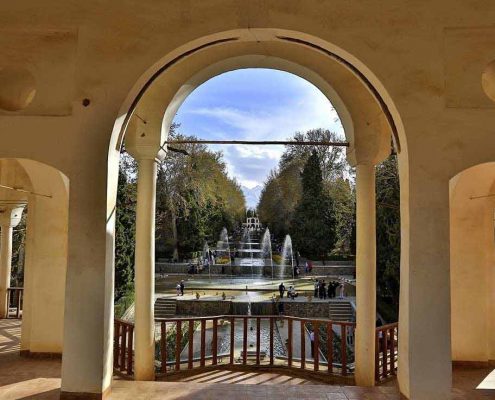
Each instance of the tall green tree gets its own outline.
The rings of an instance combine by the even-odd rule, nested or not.
[[[377,289],[378,301],[381,305],[384,312],[387,313],[386,319],[392,321],[397,320],[399,301],[400,269],[400,190],[398,169],[397,162],[397,156],[392,155],[382,163],[376,167],[376,199],[377,203],[376,214],[377,263]]]
[[[326,259],[329,250],[333,248],[335,243],[335,220],[331,197],[324,191],[323,184],[322,173],[318,153],[314,150],[308,159],[304,167],[302,174],[302,194],[301,199],[295,210],[292,225],[292,236],[295,247],[304,255],[313,258],[317,258]]]
[[[132,296],[134,284],[134,265],[135,243],[135,229],[136,187],[136,163],[125,151],[122,151],[120,160],[117,192],[116,209],[115,244],[115,292],[114,296],[116,301],[126,296]]]
[[[157,227],[156,246],[158,256],[176,259],[187,258],[193,252],[202,250],[204,242],[215,243],[221,230],[225,227],[230,231],[242,221],[245,215],[245,199],[239,184],[233,179],[228,176],[222,153],[209,150],[205,145],[197,144],[184,144],[175,149],[180,151],[170,151],[158,170],[157,191]],[[193,137],[186,137],[178,132],[179,126],[173,125],[170,132],[170,137],[177,139],[196,139]]]

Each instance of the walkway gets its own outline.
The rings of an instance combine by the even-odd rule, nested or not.
[[[393,383],[386,386],[371,388],[321,385],[309,380],[271,372],[242,372],[222,369],[186,377],[174,376],[175,382],[135,382],[116,379],[113,384],[110,400],[122,400],[126,399],[141,400],[165,399],[169,400],[190,399],[211,399],[226,398],[230,400],[243,399],[263,400],[268,398],[272,400],[310,399],[341,400],[392,400],[400,398]],[[61,360],[20,358],[18,352],[21,322],[17,320],[0,320],[0,400],[28,399],[59,400]],[[486,369],[456,369],[454,371],[454,379],[453,400],[486,400],[495,398],[495,372],[485,380],[492,370]],[[485,379],[484,386],[493,390],[478,390],[474,389]]]

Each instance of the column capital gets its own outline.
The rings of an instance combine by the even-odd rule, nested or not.
[[[25,203],[14,203],[16,204],[11,204],[3,206],[0,206],[0,226],[5,227],[16,227],[20,223],[22,216],[23,211],[25,207]]]

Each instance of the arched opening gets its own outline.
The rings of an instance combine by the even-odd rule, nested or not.
[[[495,273],[495,163],[491,162],[474,166],[463,171],[450,180],[450,256],[452,335],[452,358],[455,365],[480,367],[492,370],[495,358],[495,343],[493,334],[495,327],[494,309]]]
[[[390,154],[392,141],[399,154],[401,170],[407,155],[399,138],[403,133],[392,104],[383,89],[366,68],[351,56],[338,49],[328,49],[326,43],[312,43],[310,38],[291,38],[271,30],[261,30],[257,40],[238,31],[239,37],[228,39],[232,32],[224,33],[225,38],[205,38],[199,43],[191,43],[188,49],[177,49],[149,71],[148,77],[135,87],[135,97],[130,96],[124,112],[116,122],[109,155],[109,220],[112,225],[115,193],[115,165],[125,133],[126,148],[138,162],[138,185],[136,245],[136,269],[140,264],[146,266],[140,278],[136,278],[136,348],[147,348],[147,355],[138,355],[141,351],[136,351],[136,365],[152,365],[154,338],[148,327],[152,318],[152,300],[148,294],[140,298],[139,292],[148,293],[153,290],[154,250],[154,222],[155,160],[166,156],[165,142],[174,116],[184,99],[200,84],[221,73],[247,67],[271,68],[291,72],[313,83],[328,97],[340,115],[350,147],[347,156],[352,165],[357,165],[358,197],[358,236],[358,263],[374,263],[375,245],[375,223],[374,166]],[[363,286],[358,289],[358,318],[366,328],[360,330],[362,337],[358,342],[357,358],[367,359],[368,366],[358,373],[360,382],[371,384],[375,382],[374,366],[376,356],[367,350],[373,348],[376,340],[375,325],[375,268],[358,268],[358,278]],[[137,379],[147,379],[154,374],[147,368]],[[396,333],[390,333],[390,340],[395,344]],[[406,180],[401,190],[408,190]],[[406,172],[402,169],[401,178]]]
[[[1,304],[6,317],[22,317],[22,328],[19,332],[21,355],[31,355],[48,354],[61,356],[63,345],[63,332],[65,289],[65,276],[67,265],[68,207],[68,178],[53,167],[28,159],[1,159],[0,164],[0,186],[2,209],[2,241],[3,253],[1,269],[3,276],[1,290],[2,300],[6,299],[8,304]],[[14,268],[9,267],[13,258],[15,263]],[[12,242],[12,232],[16,241]]]

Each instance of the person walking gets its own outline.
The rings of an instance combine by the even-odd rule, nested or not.
[[[180,283],[177,283],[176,288],[176,295],[179,296],[180,296],[181,290],[181,288]]]
[[[317,298],[319,297],[319,283],[318,279],[315,279],[314,288],[314,297]]]
[[[185,287],[184,280],[181,280],[180,285],[180,290],[181,296],[184,296],[184,291]]]
[[[339,285],[339,298],[342,299],[345,297],[344,289],[345,285],[344,287],[344,281],[342,278]]]
[[[284,294],[286,289],[283,283],[284,282],[280,283],[279,288],[280,298],[283,298],[284,296]]]
[[[321,291],[323,299],[326,299],[327,297],[327,292],[325,280],[323,280],[321,284]]]

